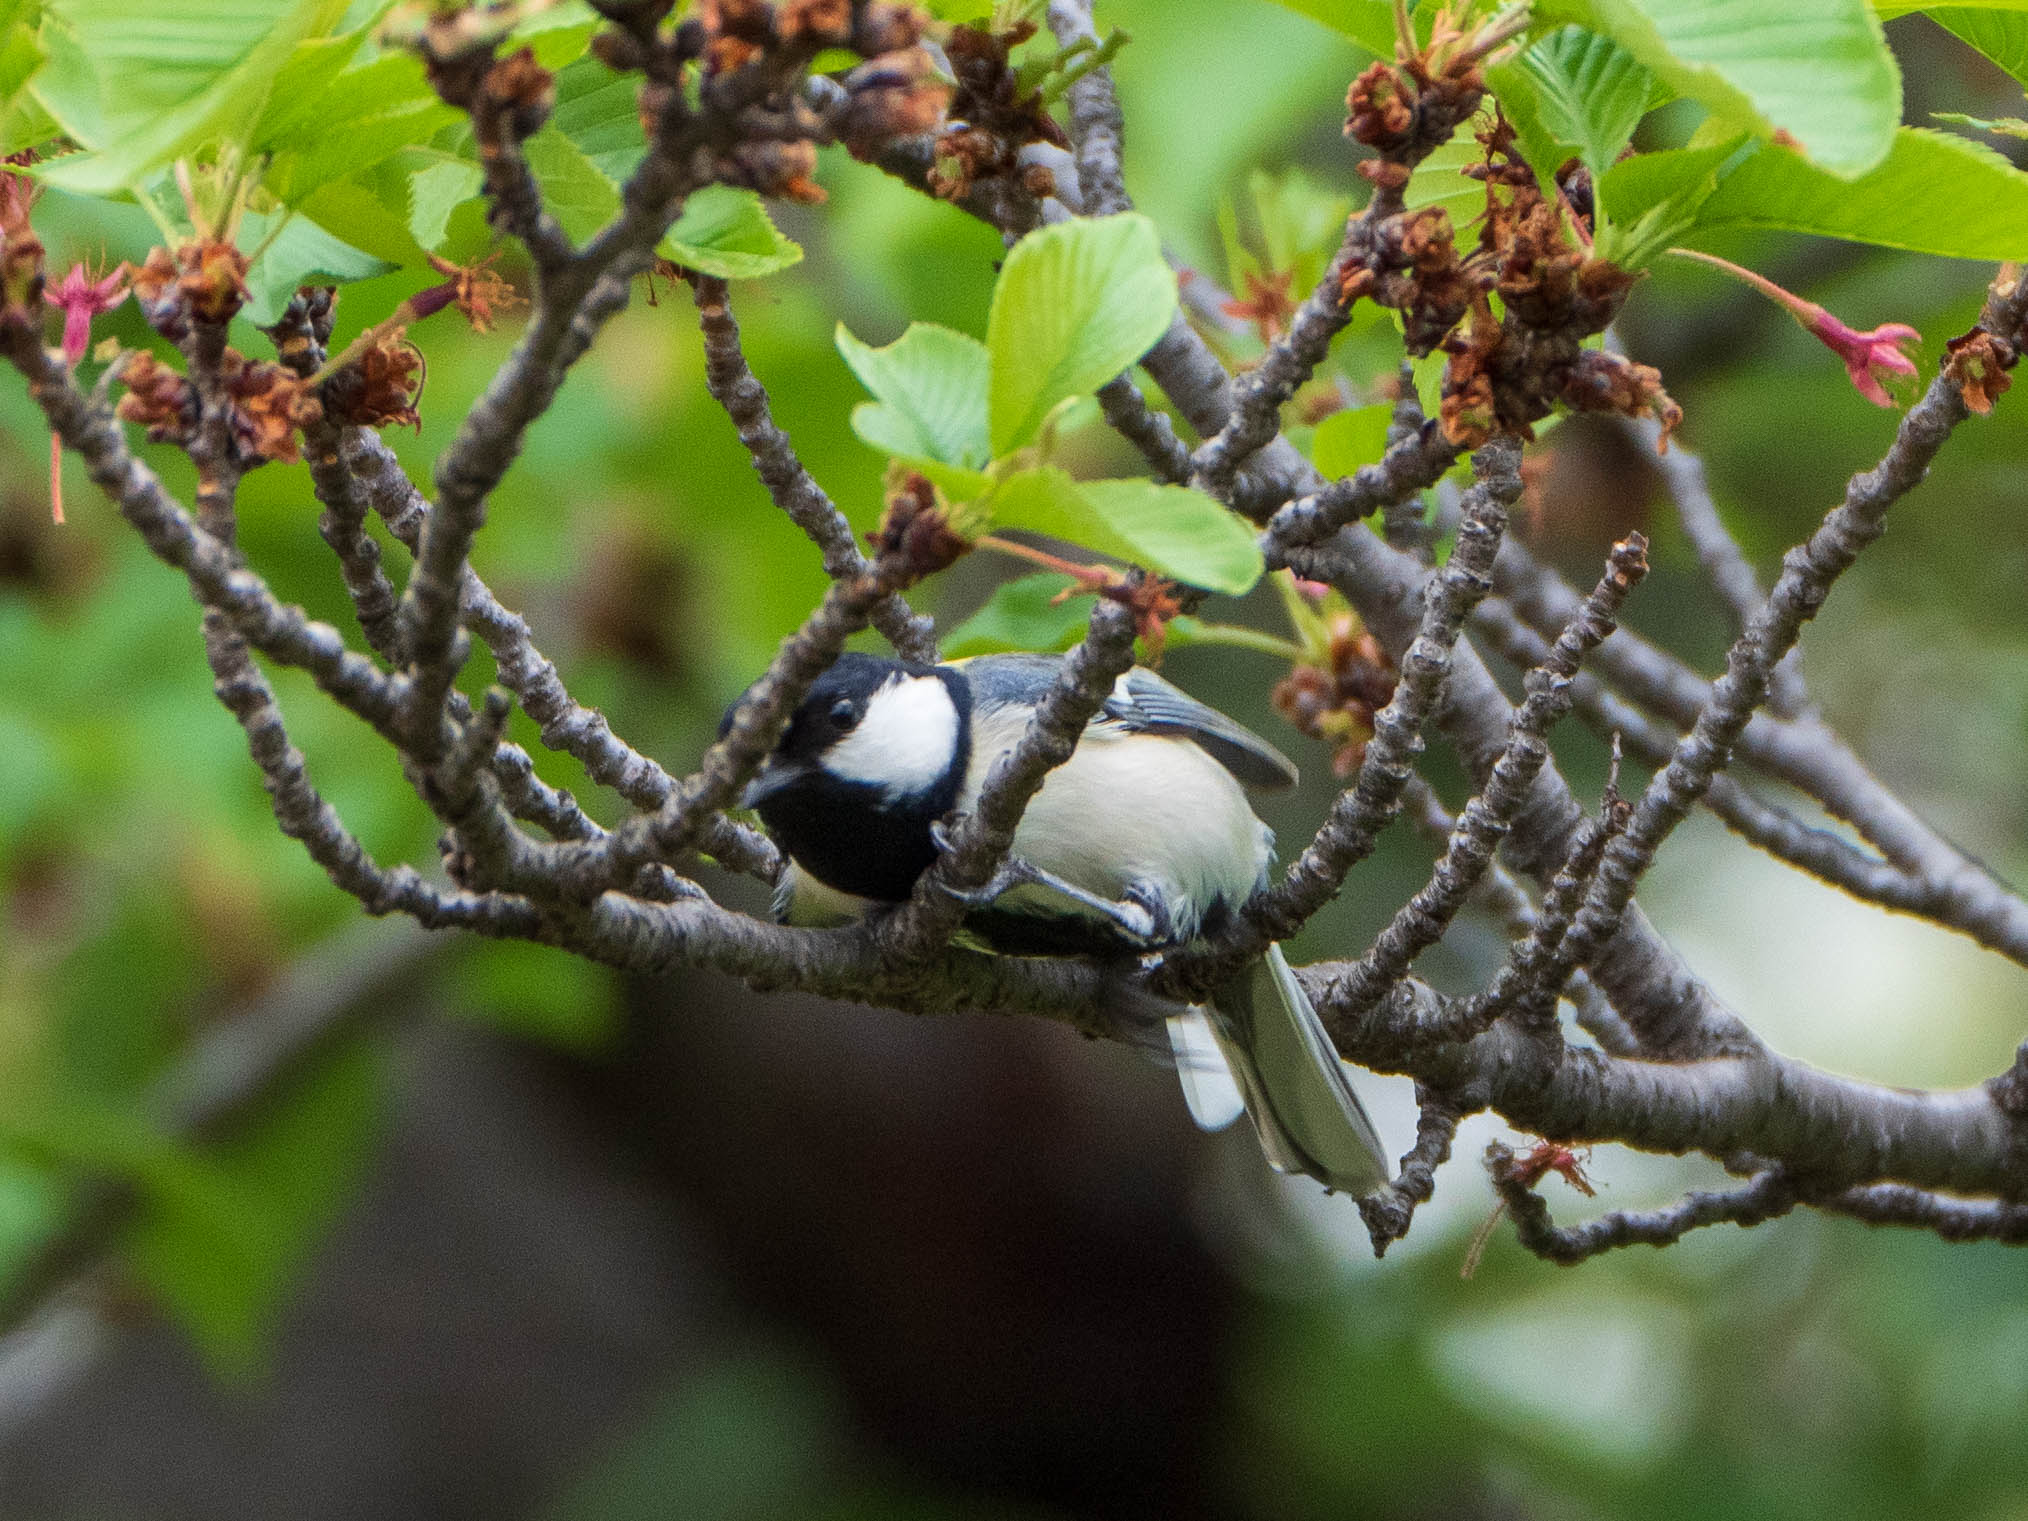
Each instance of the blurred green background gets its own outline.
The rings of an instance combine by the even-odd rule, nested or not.
[[[0,1269],[18,1271],[65,1216],[79,1172],[128,1179],[144,1208],[78,1313],[0,1347],[0,1517],[539,1515],[554,1518],[1216,1516],[2028,1516],[2028,1259],[1807,1216],[1558,1271],[1496,1238],[1476,1279],[1458,1278],[1467,1239],[1493,1203],[1475,1158],[1501,1126],[1475,1121],[1411,1238],[1376,1265],[1351,1205],[1269,1175],[1247,1136],[1197,1137],[1164,1071],[1037,1024],[901,1016],[756,995],[707,978],[635,983],[558,955],[371,926],[272,823],[240,732],[211,698],[190,598],[73,467],[66,528],[48,522],[45,432],[18,385],[0,383],[0,1098]],[[681,769],[823,585],[813,552],[773,509],[705,391],[688,290],[660,288],[612,323],[496,495],[476,564],[589,702],[636,744]],[[1962,432],[1805,638],[1807,667],[1830,717],[1925,815],[2012,879],[2028,871],[2028,796],[2019,785],[2028,706],[2028,441],[2014,396]],[[1943,933],[1849,903],[1697,820],[1666,852],[1642,901],[1710,982],[1783,1051],[1882,1082],[1954,1086],[2000,1069],[2026,1025],[2020,972]],[[1183,262],[1223,274],[1215,214],[1260,166],[1350,186],[1338,105],[1358,52],[1292,12],[1226,0],[1119,0],[1130,188]],[[981,333],[999,245],[988,230],[833,152],[820,169],[830,204],[781,216],[809,257],[790,273],[734,292],[751,359],[808,465],[861,526],[877,511],[881,462],[847,427],[858,392],[831,343],[834,321],[883,343],[916,318]],[[1637,291],[1622,327],[1632,353],[1662,367],[1729,522],[1764,568],[1885,448],[1894,427],[1784,315],[1697,269],[1662,267]],[[1608,428],[1567,426],[1535,547],[1587,583],[1613,537],[1643,526],[1659,547],[1629,620],[1710,669],[1727,631],[1638,454]],[[197,1155],[161,1141],[145,1119],[179,1053],[288,997],[363,1000],[358,1032],[220,1144]],[[1728,249],[1862,327],[1896,319],[1922,328],[1924,367],[1973,319],[1985,269],[1789,239]],[[287,671],[275,680],[316,782],[380,860],[432,861],[433,824],[373,736]],[[302,467],[267,467],[242,492],[243,546],[280,595],[350,628]],[[1271,717],[1265,656],[1199,648],[1172,655],[1168,673],[1296,753],[1310,779],[1267,816],[1300,841],[1329,799],[1328,759]],[[445,315],[415,332],[430,359],[420,432],[388,436],[420,481],[514,335],[471,336]],[[1908,115],[2018,112],[2019,89],[1925,20],[1889,27],[1908,76]],[[1354,951],[1420,881],[1430,851],[1401,828],[1297,948],[1298,959]],[[1560,1213],[1649,1205],[1719,1175],[1705,1165],[1600,1151],[1596,1202],[1547,1185]],[[51,194],[37,211],[53,258],[140,256],[146,231]],[[1439,981],[1483,978],[1502,949],[1491,926],[1470,926],[1427,962]],[[922,595],[947,626],[980,603],[1000,569],[968,562]],[[343,291],[339,340],[382,316],[417,282],[391,277]],[[1558,740],[1572,779],[1596,792],[1603,750],[1574,730]],[[1404,1084],[1375,1081],[1382,1131],[1405,1144],[1413,1123]],[[542,772],[612,818],[569,761],[539,755]],[[1135,468],[1116,440],[1077,441],[1093,466]],[[1271,597],[1217,615],[1274,626]],[[100,330],[145,341],[131,304]],[[753,884],[711,884],[756,907]]]

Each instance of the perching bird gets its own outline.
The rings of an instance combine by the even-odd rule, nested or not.
[[[1122,676],[1068,762],[1050,773],[1020,820],[1008,865],[968,909],[966,935],[1003,954],[1136,954],[1182,944],[1215,930],[1267,880],[1274,840],[1241,791],[1293,787],[1296,767],[1264,740],[1145,669]],[[793,861],[775,905],[790,923],[838,923],[905,900],[940,851],[940,820],[973,807],[995,761],[1016,746],[1057,675],[1061,657],[1007,653],[929,667],[849,652],[813,685],[745,798]],[[1216,990],[1205,1014],[1193,1009],[1169,1020],[1179,1073],[1194,1116],[1208,1129],[1231,1123],[1244,1103],[1270,1164],[1359,1196],[1388,1181],[1387,1157],[1333,1047],[1277,946]]]

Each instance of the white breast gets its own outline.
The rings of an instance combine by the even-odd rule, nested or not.
[[[1237,907],[1254,890],[1272,859],[1272,833],[1254,815],[1238,782],[1202,749],[1183,737],[1131,733],[1112,723],[1089,727],[1070,761],[1050,774],[1023,816],[1014,844],[1015,854],[1089,891],[1116,900],[1137,880],[1158,889],[1185,934],[1215,898]],[[972,758],[958,806],[971,810],[992,764],[1018,741],[1028,719],[1025,711],[1004,707],[974,712]]]

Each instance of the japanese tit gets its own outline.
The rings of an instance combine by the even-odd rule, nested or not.
[[[1242,786],[1277,790],[1295,785],[1296,767],[1264,740],[1145,669],[1125,673],[1068,762],[1050,773],[1020,820],[1008,869],[965,918],[966,937],[1004,954],[1125,954],[1178,945],[1215,930],[1267,880],[1274,837],[1248,806]],[[903,901],[939,853],[939,820],[972,809],[995,762],[1015,746],[1056,677],[1061,657],[1007,653],[929,667],[848,652],[813,686],[745,798],[793,861],[776,899],[777,914],[795,924],[839,923]],[[1388,1181],[1387,1157],[1334,1048],[1277,946],[1217,990],[1207,1009],[1182,1012],[1168,1020],[1178,1071],[1194,1117],[1208,1130],[1248,1113],[1270,1164],[1359,1196]]]

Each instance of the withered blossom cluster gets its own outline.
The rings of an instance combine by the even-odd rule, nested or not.
[[[1449,213],[1442,206],[1400,211],[1376,224],[1368,256],[1344,270],[1339,297],[1347,305],[1363,297],[1402,313],[1406,351],[1418,357],[1440,349],[1446,356],[1440,421],[1451,442],[1469,449],[1502,432],[1533,439],[1533,425],[1560,404],[1573,410],[1657,418],[1664,442],[1681,420],[1681,410],[1663,389],[1658,370],[1584,344],[1612,323],[1636,277],[1592,253],[1590,220],[1567,194],[1544,195],[1534,171],[1518,154],[1513,129],[1498,113],[1477,135],[1485,159],[1464,171],[1487,187],[1475,246],[1461,253]],[[1411,111],[1401,71],[1376,63],[1353,86],[1346,132],[1380,153],[1362,167],[1378,186],[1400,191],[1410,175],[1401,155],[1428,150],[1430,123],[1463,123],[1478,109],[1484,91],[1476,66],[1435,78],[1424,90],[1432,106]],[[1559,174],[1575,180],[1575,165],[1564,165]]]
[[[661,2],[612,10],[616,25],[594,40],[594,52],[616,70],[646,70],[650,81],[641,95],[644,120],[661,115],[685,65],[695,62],[698,97],[704,112],[738,126],[712,145],[709,178],[791,200],[822,201],[825,194],[814,178],[817,148],[838,141],[860,159],[873,159],[890,140],[928,130],[940,120],[950,92],[922,44],[928,17],[914,6],[883,0],[702,0],[670,35],[655,30],[671,6]],[[820,52],[842,48],[858,53],[863,61],[833,80],[820,106],[805,87],[808,67]]]
[[[1053,177],[1045,164],[1021,162],[1022,149],[1036,143],[1068,149],[1069,138],[1050,113],[1038,87],[1024,88],[1012,59],[1013,50],[1037,35],[1035,23],[1023,20],[1002,33],[978,26],[953,27],[944,48],[958,87],[948,107],[949,125],[937,138],[937,161],[929,176],[929,188],[942,198],[960,201],[984,180],[1018,180],[1023,192],[1039,200],[1054,193]]]
[[[1321,661],[1296,663],[1274,688],[1270,698],[1275,709],[1295,730],[1330,747],[1333,772],[1342,777],[1356,772],[1364,758],[1376,716],[1393,697],[1399,674],[1384,647],[1349,609],[1329,616],[1327,648]]]

